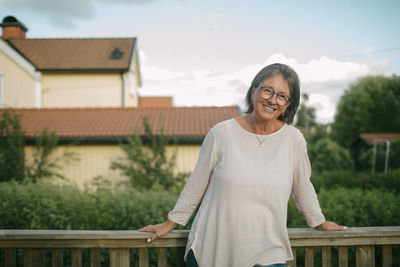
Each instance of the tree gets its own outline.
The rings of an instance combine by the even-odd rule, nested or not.
[[[176,165],[176,154],[174,154],[170,157],[167,156],[166,147],[168,143],[168,138],[163,134],[163,130],[162,128],[159,135],[154,135],[147,118],[143,118],[143,124],[148,142],[144,142],[137,132],[131,137],[127,138],[127,143],[120,143],[120,147],[125,151],[125,156],[111,162],[110,168],[113,170],[120,170],[123,175],[129,178],[129,184],[138,189],[150,189],[156,186],[160,186],[165,189],[170,189],[176,186],[180,186],[183,184],[187,174],[183,173],[176,173],[174,169]]]
[[[354,143],[361,133],[374,132],[400,132],[400,76],[393,75],[392,77],[376,76],[368,76],[360,79],[354,84],[352,84],[342,97],[338,105],[335,120],[332,126],[332,137],[341,145],[348,148]]]
[[[313,170],[320,173],[325,171],[340,170],[347,170],[352,169],[353,165],[353,161],[348,150],[342,147],[328,137],[326,136],[319,139],[314,143],[309,143],[308,152]]]
[[[316,111],[314,107],[308,107],[307,104],[309,98],[308,94],[304,93],[302,97],[304,99],[301,103],[297,112],[297,115],[296,126],[303,128],[309,128],[316,125]]]
[[[33,140],[34,148],[33,146],[32,162],[27,162],[25,155],[25,145],[26,141],[25,134],[20,124],[21,114],[11,110],[6,109],[1,111],[0,122],[0,182],[14,180],[20,182],[27,180],[34,182],[42,178],[58,177],[63,179],[63,176],[58,172],[61,168],[58,163],[61,158],[52,158],[51,156],[58,144],[58,138],[55,132],[49,132],[46,127],[41,133],[34,136]],[[66,151],[62,154],[62,158],[66,160],[71,159],[76,159],[73,153]]]
[[[25,133],[22,129],[20,123],[20,119],[21,115],[4,109],[1,113],[0,122],[0,182],[3,181],[13,180],[20,181],[24,180],[25,175],[24,144],[24,137]]]

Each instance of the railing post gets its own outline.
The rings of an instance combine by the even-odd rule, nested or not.
[[[383,245],[382,248],[382,266],[385,267],[391,267],[392,265],[392,246],[390,245]]]
[[[43,267],[44,265],[44,249],[38,248],[40,249],[34,248],[30,248],[28,249],[24,249],[24,267]]]
[[[158,248],[158,265],[156,266],[161,267],[167,267],[167,248]]]
[[[110,267],[129,267],[129,258],[130,254],[129,252],[129,248],[114,248],[110,249]]]
[[[356,249],[356,266],[359,267],[374,267],[375,265],[375,250],[373,245],[364,245],[362,246],[357,246]]]
[[[339,254],[338,259],[339,257],[338,264],[341,267],[348,267],[348,247],[344,246],[339,246]]]
[[[14,248],[6,248],[5,251],[5,266],[15,267],[16,265],[16,249]]]
[[[331,247],[327,246],[329,247],[322,247],[322,267],[331,267]]]
[[[139,248],[139,267],[149,267],[149,255],[148,248],[146,247],[144,248]]]
[[[311,247],[305,247],[305,267],[313,267],[314,265],[314,253],[313,249],[315,248]]]

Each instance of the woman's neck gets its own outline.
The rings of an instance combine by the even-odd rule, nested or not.
[[[265,121],[266,120],[261,120],[254,115],[254,113],[250,113],[252,114],[247,115],[247,121],[249,125],[251,130],[256,134],[264,135],[273,133],[277,131],[283,126],[284,122],[283,122],[279,120],[278,119]]]

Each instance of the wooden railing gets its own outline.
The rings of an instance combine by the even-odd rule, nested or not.
[[[45,266],[45,250],[51,249],[51,266],[64,266],[63,249],[71,249],[71,266],[82,266],[82,249],[90,249],[90,266],[101,266],[100,248],[109,248],[109,260],[110,266],[129,266],[132,261],[137,261],[140,267],[149,266],[149,249],[157,249],[157,266],[162,267],[167,266],[167,248],[176,247],[179,261],[168,266],[184,266],[183,257],[188,231],[184,230],[173,231],[166,236],[156,240],[149,244],[145,241],[151,234],[134,231],[72,231],[50,230],[0,230],[0,249],[5,262],[0,262],[0,266],[12,267],[17,265],[17,250],[23,250],[23,263],[25,267],[32,266]],[[370,227],[350,228],[346,231],[327,232],[308,228],[289,228],[289,234],[293,252],[296,257],[296,248],[304,247],[304,266],[314,266],[314,262],[318,266],[331,266],[331,247],[337,247],[338,257],[336,261],[340,267],[350,266],[348,260],[349,256],[348,247],[355,247],[356,266],[392,266],[392,245],[400,245],[400,226],[391,227]],[[322,253],[321,262],[315,262],[314,255],[314,247],[321,247]],[[375,250],[377,246],[382,246],[382,262],[375,262]],[[130,249],[138,249],[138,257],[133,260]],[[296,260],[287,263],[287,266],[296,266]]]

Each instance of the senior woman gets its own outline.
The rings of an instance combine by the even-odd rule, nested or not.
[[[287,65],[276,63],[263,68],[255,77],[246,95],[247,110],[246,115],[219,123],[210,130],[203,142],[196,167],[189,178],[173,210],[169,212],[167,221],[161,224],[146,226],[139,231],[155,233],[148,239],[148,243],[170,232],[177,224],[185,226],[198,207],[188,239],[185,256],[188,266],[213,267],[285,266],[286,261],[293,259],[286,226],[287,220],[287,204],[291,194],[300,212],[304,215],[309,226],[325,230],[343,230],[347,228],[325,220],[320,208],[315,191],[310,181],[311,170],[304,138],[300,131],[290,125],[293,121],[299,103],[300,93],[298,77],[294,70]]]

